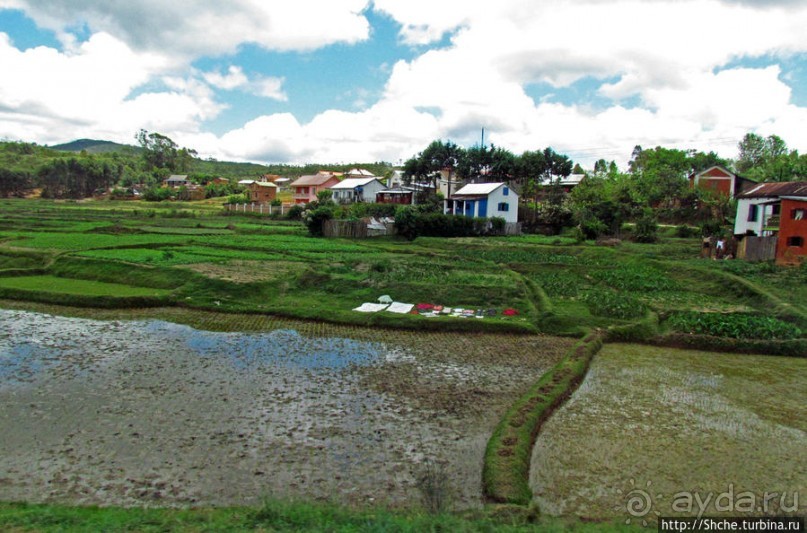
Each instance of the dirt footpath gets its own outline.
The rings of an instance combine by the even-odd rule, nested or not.
[[[88,504],[147,505],[257,504],[265,497],[319,499],[349,504],[368,503],[408,506],[420,501],[415,479],[428,459],[445,464],[456,508],[480,505],[482,456],[489,434],[510,402],[564,354],[569,341],[542,337],[412,335],[408,346],[397,332],[392,344],[379,333],[379,341],[301,335],[292,329],[260,333],[211,333],[161,321],[98,321],[0,309],[0,500]]]

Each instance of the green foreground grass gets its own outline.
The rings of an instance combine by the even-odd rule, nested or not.
[[[540,531],[617,532],[639,531],[639,529],[615,522],[594,523],[569,520],[538,518],[533,511],[504,507],[463,514],[433,514],[393,511],[382,509],[350,509],[324,504],[269,501],[259,508],[232,507],[187,509],[106,508],[8,503],[0,503],[0,530],[21,532],[164,532],[168,531],[187,532],[271,531],[385,532],[417,533],[425,531],[511,533]]]

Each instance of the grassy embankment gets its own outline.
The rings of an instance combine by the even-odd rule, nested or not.
[[[324,504],[269,501],[259,508],[142,509],[137,507],[129,509],[0,503],[0,528],[8,531],[31,532],[68,532],[125,531],[150,532],[179,531],[197,532],[220,531],[299,531],[366,532],[418,532],[429,531],[517,533],[539,531],[617,532],[639,531],[638,527],[631,527],[617,522],[592,523],[570,520],[540,518],[532,514],[506,509],[494,513],[484,511],[462,514],[433,514],[388,511],[381,509],[350,509]]]

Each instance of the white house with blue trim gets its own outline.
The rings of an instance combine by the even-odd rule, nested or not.
[[[463,215],[475,218],[489,217],[500,217],[510,224],[518,221],[518,196],[506,183],[481,183],[466,185],[444,201],[444,213],[449,214]]]
[[[333,191],[333,200],[338,203],[353,203],[358,202],[375,203],[377,193],[385,189],[384,184],[375,177],[367,177],[365,178],[347,178],[329,188]]]

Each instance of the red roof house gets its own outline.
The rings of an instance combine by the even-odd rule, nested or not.
[[[325,171],[321,171],[314,175],[308,175],[302,176],[289,185],[293,190],[293,199],[295,204],[302,204],[311,202],[317,200],[317,193],[322,190],[327,189],[340,181],[337,173]]]

